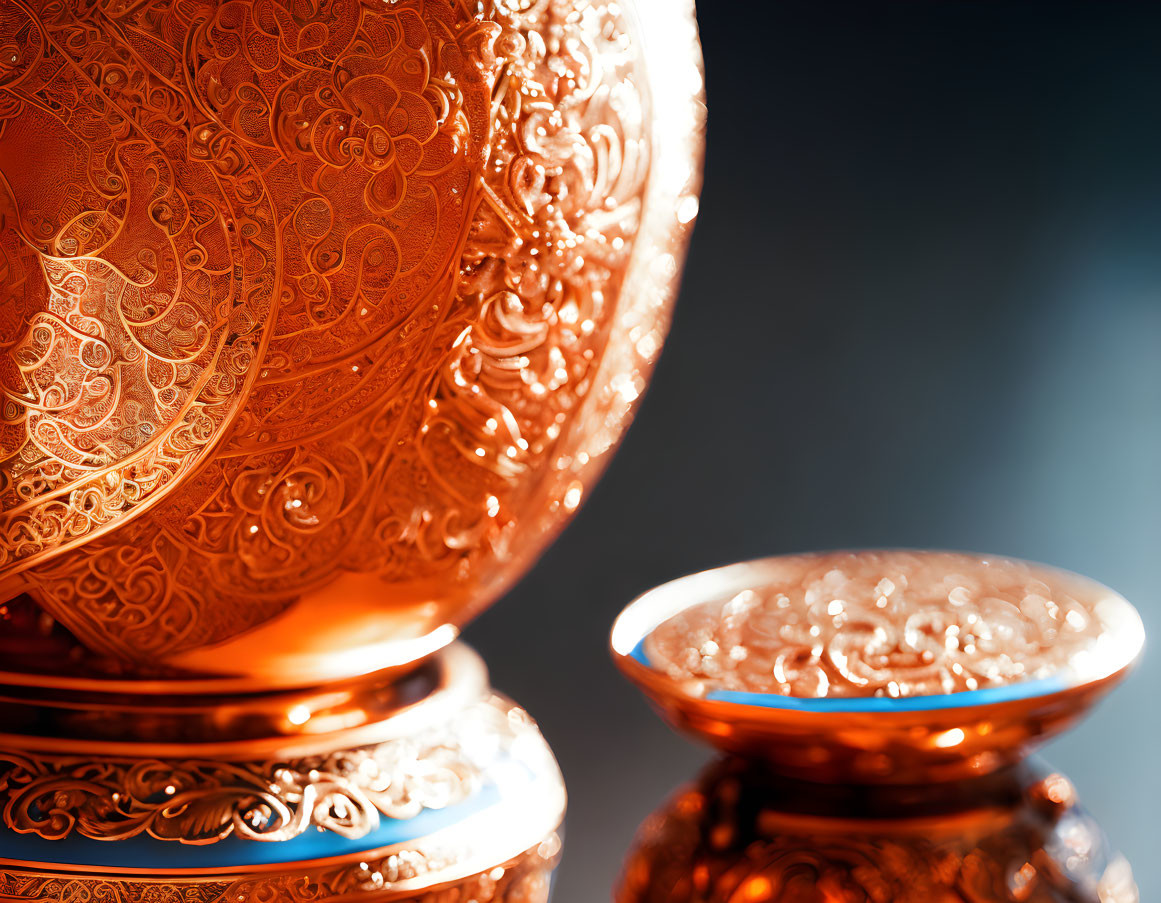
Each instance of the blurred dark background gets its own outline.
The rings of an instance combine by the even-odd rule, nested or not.
[[[654,584],[705,567],[773,553],[850,546],[929,546],[1000,552],[1069,567],[1108,583],[1137,603],[1154,640],[1143,667],[1086,722],[1046,750],[1133,865],[1144,901],[1161,899],[1161,249],[1161,4],[861,3],[704,0],[699,14],[707,73],[710,131],[701,214],[670,338],[639,416],[609,471],[572,526],[517,588],[466,632],[491,665],[494,683],[530,709],[557,752],[571,792],[568,835],[554,903],[604,901],[638,823],[709,755],[669,732],[614,670],[606,651],[608,627],[626,601]]]

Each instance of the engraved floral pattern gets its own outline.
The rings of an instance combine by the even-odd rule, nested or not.
[[[90,901],[105,903],[248,903],[252,901],[286,901],[292,903],[321,903],[325,901],[389,899],[404,903],[548,903],[549,877],[558,859],[560,844],[555,834],[521,855],[478,874],[447,883],[434,890],[417,889],[409,892],[398,888],[396,884],[436,872],[446,863],[418,852],[402,850],[362,862],[309,870],[290,870],[261,877],[180,881],[146,880],[80,875],[55,875],[0,867],[0,900],[51,903],[80,903]]]
[[[283,841],[316,827],[357,839],[377,829],[381,817],[411,819],[425,808],[438,809],[463,800],[479,789],[480,769],[449,736],[420,736],[320,757],[286,762],[239,763],[189,760],[177,761],[47,757],[0,750],[0,797],[4,802],[2,818],[6,829],[56,840],[75,834],[101,840],[119,840],[144,834],[156,839],[203,844],[234,835],[250,840]]]
[[[0,240],[11,312],[3,335],[0,497],[4,496],[0,569],[12,591],[26,591],[95,651],[140,661],[220,642],[272,617],[310,590],[346,572],[378,574],[387,599],[435,593],[450,612],[487,601],[524,533],[546,529],[528,510],[558,462],[557,449],[593,384],[638,226],[650,157],[636,51],[621,10],[605,2],[400,0],[386,5],[354,0],[163,0],[150,4],[41,2],[0,12],[0,44],[25,46],[0,72],[0,170],[8,184]],[[56,135],[40,154],[60,161],[59,176],[18,164],[33,141]]]
[[[781,559],[767,584],[748,589],[727,600],[698,604],[661,624],[645,641],[651,663],[676,680],[687,680],[708,687],[810,697],[879,695],[894,697],[957,692],[1045,677],[1058,673],[1092,647],[1102,630],[1091,592],[1063,575],[1015,561],[950,553],[863,552]]]
[[[5,47],[0,80],[0,404],[0,569],[7,572],[94,537],[128,512],[154,504],[203,460],[241,407],[265,333],[273,300],[274,212],[248,161],[224,147],[213,165],[190,129],[190,109],[163,80],[147,78],[129,47],[113,45],[92,21],[73,20],[63,7],[49,5],[40,19],[21,3],[0,8],[0,43]],[[54,160],[54,166],[29,165],[32,160]]]

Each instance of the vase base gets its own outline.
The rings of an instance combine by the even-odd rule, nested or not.
[[[0,900],[243,903],[248,900],[414,900],[543,901],[560,846],[557,834],[566,805],[562,778],[550,750],[527,713],[489,688],[485,668],[474,652],[456,643],[401,679],[370,678],[300,691],[220,697],[143,695],[91,692],[68,697],[49,687],[4,692],[0,757]]]

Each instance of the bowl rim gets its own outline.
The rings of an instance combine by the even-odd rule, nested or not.
[[[688,702],[725,704],[759,710],[831,714],[932,712],[991,706],[1042,699],[1111,681],[1125,675],[1140,659],[1146,642],[1143,622],[1135,607],[1118,592],[1095,580],[1056,566],[1009,556],[943,549],[883,548],[877,547],[792,553],[758,558],[696,572],[659,585],[634,598],[616,617],[610,635],[610,648],[617,666],[636,682],[663,685],[669,695]],[[650,661],[643,647],[648,636],[669,618],[696,605],[762,586],[762,575],[789,560],[848,553],[897,552],[968,555],[985,560],[996,559],[1016,562],[1091,590],[1100,595],[1093,609],[1105,628],[1099,639],[1104,644],[1100,655],[1085,657],[1088,667],[1065,666],[1051,676],[958,692],[897,697],[866,696],[807,698],[777,693],[706,688],[702,693],[691,692],[689,684],[670,678]]]

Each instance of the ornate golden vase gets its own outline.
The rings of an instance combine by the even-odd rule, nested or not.
[[[728,753],[643,823],[615,894],[618,903],[931,903],[1139,903],[1129,863],[1111,849],[1099,828],[1080,806],[1069,780],[1025,759],[1032,747],[1073,723],[1131,669],[1143,646],[1143,626],[1133,607],[1115,592],[1075,574],[1007,559],[938,552],[859,552],[773,558],[694,575],[654,589],[625,609],[612,632],[614,658],[669,722]]]
[[[565,802],[553,756],[523,710],[491,692],[482,662],[454,641],[459,627],[509,587],[579,506],[632,415],[660,347],[697,202],[704,106],[693,8],[655,0],[0,0],[0,878],[0,900],[203,901],[375,899],[544,900]]]

